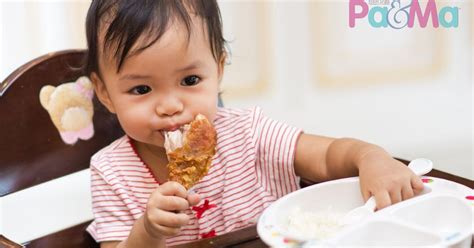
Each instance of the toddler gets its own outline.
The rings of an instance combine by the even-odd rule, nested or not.
[[[102,247],[162,247],[184,243],[229,232],[255,224],[262,211],[277,199],[299,188],[299,177],[316,182],[360,175],[361,191],[366,200],[374,194],[379,209],[412,197],[423,188],[422,182],[403,164],[393,159],[388,153],[378,146],[350,138],[338,139],[304,133],[299,129],[266,117],[259,108],[245,109],[218,108],[219,85],[223,75],[226,56],[219,9],[216,0],[192,0],[182,1],[160,0],[93,0],[87,16],[86,25],[88,49],[87,72],[93,83],[96,95],[102,104],[117,117],[126,135],[96,153],[91,160],[92,193],[94,220],[87,230]],[[207,175],[188,192],[182,185],[168,180],[167,159],[164,147],[163,131],[173,131],[193,120],[197,114],[203,114],[212,122],[217,132],[217,151]]]

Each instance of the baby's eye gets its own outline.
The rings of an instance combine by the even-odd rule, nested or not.
[[[186,86],[191,86],[195,85],[199,83],[200,79],[198,76],[192,75],[194,76],[189,76],[183,79],[183,82],[182,80],[181,85]]]
[[[151,88],[148,86],[144,85],[140,85],[135,87],[130,90],[130,93],[137,95],[142,95],[147,93],[151,91]]]

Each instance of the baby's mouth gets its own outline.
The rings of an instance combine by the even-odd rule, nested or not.
[[[190,126],[189,124],[184,124],[186,125],[181,126],[177,129],[173,131],[162,131],[162,133],[165,139],[164,146],[167,152],[169,152],[173,151],[178,148],[182,147],[184,143],[187,131],[188,131]]]
[[[176,129],[172,131],[169,131],[163,130],[162,133],[165,139],[164,146],[166,150],[167,153],[171,152],[183,146],[186,142],[186,140],[187,134],[191,127],[191,121],[190,123],[180,126]],[[200,114],[198,114],[195,118],[194,120],[201,120],[206,119],[206,117]]]

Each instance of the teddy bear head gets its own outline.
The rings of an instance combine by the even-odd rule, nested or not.
[[[73,144],[79,139],[87,140],[93,136],[94,132],[92,119],[94,112],[92,99],[93,97],[93,88],[90,80],[86,77],[81,77],[75,82],[64,83],[58,86],[47,85],[42,87],[40,94],[40,103],[50,116],[53,123],[58,130],[63,141],[68,144]]]

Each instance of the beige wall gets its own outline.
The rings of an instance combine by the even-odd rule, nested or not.
[[[54,51],[75,48],[86,48],[84,22],[88,7],[91,1],[87,0],[30,0],[26,1],[20,0],[0,0],[0,80],[2,80],[11,72],[26,62],[34,58]]]
[[[366,21],[359,21],[355,28],[348,28],[348,1],[261,1],[257,4],[251,1],[223,1],[222,8],[226,32],[237,38],[233,43],[233,55],[240,59],[230,66],[222,88],[234,88],[242,84],[246,86],[246,91],[224,91],[224,100],[228,106],[242,106],[261,105],[268,115],[304,128],[307,132],[338,137],[355,137],[381,145],[395,156],[410,159],[424,156],[434,161],[435,168],[474,180],[472,119],[473,109],[472,101],[473,91],[472,60],[472,1],[449,1],[450,4],[460,8],[459,27],[454,29],[438,28],[375,29],[369,26]],[[239,62],[251,64],[262,71],[248,70],[258,79],[251,83],[237,75],[248,74],[231,67],[240,68]],[[255,59],[245,53],[253,48],[245,48],[245,44],[253,44],[254,48],[271,49],[263,52],[268,57]],[[265,27],[258,31],[259,25],[253,25],[247,30],[241,28],[240,16],[264,23]],[[252,5],[261,12],[252,18],[243,5]],[[447,1],[437,1],[442,8]],[[254,35],[254,33],[269,35],[263,37]]]

